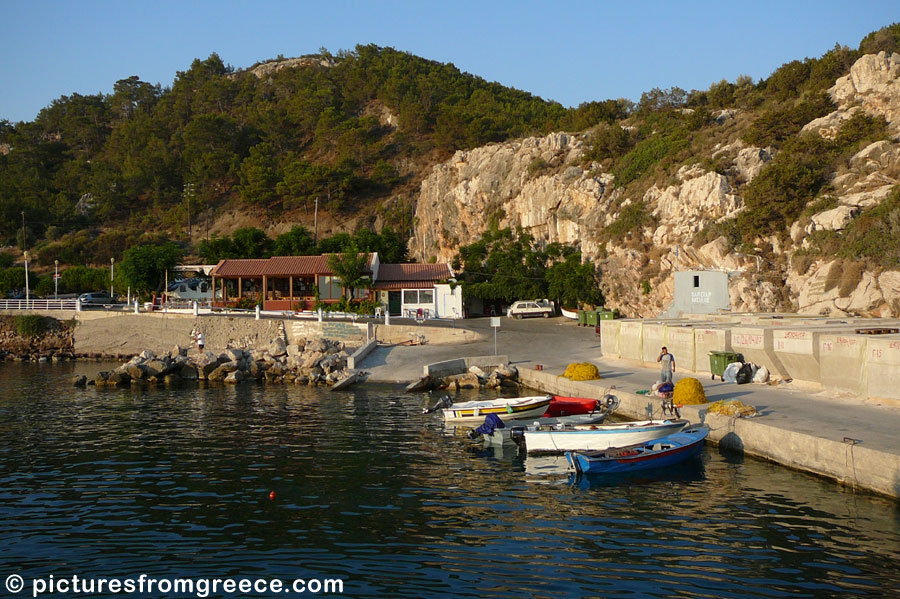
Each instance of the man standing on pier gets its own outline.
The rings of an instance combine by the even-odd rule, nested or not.
[[[673,375],[675,368],[675,360],[672,354],[668,353],[667,349],[664,345],[657,360],[661,365],[661,382],[664,383],[668,382],[673,383]]]

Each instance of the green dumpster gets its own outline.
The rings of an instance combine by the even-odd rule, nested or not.
[[[577,315],[578,313],[578,325],[581,326],[585,326],[586,322],[585,310],[578,310]]]
[[[739,353],[724,351],[710,351],[709,354],[711,374],[713,381],[717,375],[722,379],[724,371],[728,364],[735,362],[743,362],[743,356]]]
[[[614,318],[614,313],[611,311],[598,311],[598,316],[599,320],[613,320]]]
[[[588,326],[596,326],[598,323],[598,312],[594,310],[585,311],[585,324]]]

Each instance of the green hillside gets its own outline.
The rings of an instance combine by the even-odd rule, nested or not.
[[[386,221],[400,223],[389,211],[407,213],[425,170],[457,150],[549,131],[590,131],[590,159],[616,175],[616,185],[639,188],[670,175],[672,165],[689,163],[727,135],[740,136],[748,143],[780,148],[775,164],[749,185],[746,214],[726,232],[732,239],[774,228],[803,211],[822,186],[829,164],[864,141],[883,136],[883,124],[863,116],[853,121],[838,140],[814,145],[796,136],[802,124],[833,109],[824,92],[862,53],[897,50],[900,28],[896,24],[867,36],[856,50],[838,46],[820,58],[789,61],[765,80],[722,81],[705,90],[650,90],[635,104],[623,99],[592,102],[571,109],[404,52],[368,45],[335,56],[323,51],[296,67],[234,70],[214,54],[177,74],[171,87],[154,86],[133,77],[116,82],[110,94],[62,96],[43,109],[32,123],[0,121],[0,244],[23,246],[23,232],[39,263],[106,264],[135,245],[161,239],[174,240],[189,252],[197,249],[187,244],[188,210],[195,227],[230,210],[251,212],[273,222],[308,209],[315,198],[332,215],[382,212]],[[607,228],[609,237],[624,237],[633,225],[649,218],[636,204],[621,222]],[[710,126],[715,110],[741,108],[742,117],[726,132]],[[263,66],[277,66],[282,57]]]

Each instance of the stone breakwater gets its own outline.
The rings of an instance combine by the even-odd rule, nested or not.
[[[274,339],[267,348],[249,350],[233,348],[218,354],[211,352],[188,355],[186,348],[175,346],[168,354],[158,355],[147,349],[112,371],[100,371],[91,380],[82,375],[74,378],[72,383],[77,386],[94,385],[100,387],[114,387],[138,384],[176,384],[186,381],[202,381],[235,384],[245,381],[264,381],[270,384],[285,384],[330,385],[358,372],[347,368],[349,354],[344,342],[315,338],[288,344],[281,339]]]
[[[43,318],[42,323],[42,330],[35,334],[22,334],[17,329],[15,316],[0,315],[0,360],[13,361],[41,361],[41,362],[70,360],[76,357],[74,350],[74,323],[70,321],[63,321],[51,318]]]

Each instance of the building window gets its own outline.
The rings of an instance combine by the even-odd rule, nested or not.
[[[403,290],[403,304],[408,305],[426,305],[433,306],[434,301],[433,298],[433,289],[421,290]]]
[[[700,287],[700,279],[699,275],[694,275],[693,278],[693,287],[698,288]]]

